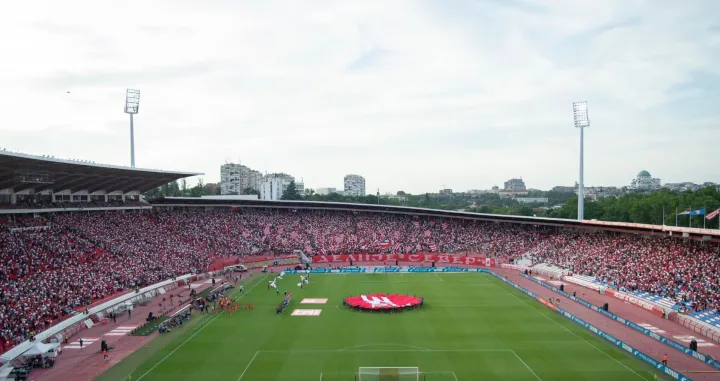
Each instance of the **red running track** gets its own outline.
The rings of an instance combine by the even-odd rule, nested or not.
[[[140,348],[153,339],[158,333],[148,336],[129,336],[118,327],[132,327],[144,324],[149,313],[159,316],[161,309],[159,302],[162,298],[166,299],[164,306],[165,310],[170,307],[170,295],[174,295],[175,303],[181,299],[188,299],[190,291],[188,287],[179,287],[154,298],[146,305],[136,305],[130,318],[126,313],[117,317],[115,324],[111,321],[104,325],[98,324],[89,329],[83,330],[68,339],[70,347],[81,338],[88,339],[97,339],[96,341],[84,340],[85,342],[82,349],[66,348],[57,356],[54,368],[44,369],[36,369],[32,371],[29,379],[35,381],[63,381],[67,380],[80,381],[90,381]],[[102,339],[105,339],[108,345],[113,348],[109,353],[109,361],[103,360],[100,345]],[[211,281],[207,280],[202,280],[194,283],[197,293],[206,288],[212,286]]]
[[[605,303],[608,303],[610,312],[633,322],[686,346],[688,346],[692,336],[698,343],[698,352],[710,355],[717,359],[720,358],[720,346],[708,339],[676,323],[653,314],[641,308],[631,304],[603,294],[572,284],[565,282],[565,291],[571,293],[576,291],[576,295],[596,306],[601,306]]]
[[[622,324],[591,310],[544,287],[522,277],[518,271],[508,269],[494,268],[492,270],[538,295],[546,299],[551,297],[560,299],[559,307],[617,338],[621,339],[629,345],[660,361],[665,353],[668,353],[670,367],[684,374],[694,380],[716,381],[720,379],[720,374],[714,373],[692,373],[696,372],[716,372],[714,368],[690,356],[673,349],[653,339]],[[603,301],[597,304],[601,305],[606,302],[610,303],[611,312],[640,324],[631,317],[636,312],[636,307],[615,302]],[[584,298],[591,293],[585,292],[585,296],[580,292],[580,297]],[[593,304],[598,299],[585,299]],[[565,288],[567,292],[572,292],[569,288]],[[573,291],[581,291],[574,288]]]

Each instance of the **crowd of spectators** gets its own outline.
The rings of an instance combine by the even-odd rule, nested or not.
[[[0,202],[0,209],[39,209],[62,208],[88,208],[111,207],[145,206],[150,206],[146,202],[130,200],[113,200],[105,201],[95,200],[70,202],[72,201],[57,201],[32,199],[28,198],[29,199],[19,200],[14,204]]]
[[[206,271],[216,259],[238,256],[287,254],[298,248],[308,254],[350,254],[434,252],[467,254],[474,253],[492,257],[509,258],[529,257],[536,262],[547,262],[583,274],[595,276],[613,286],[629,290],[643,290],[686,302],[694,308],[718,308],[720,300],[718,282],[720,267],[716,246],[666,239],[645,239],[635,236],[596,234],[583,235],[539,226],[486,223],[469,220],[421,218],[407,215],[294,210],[276,211],[245,209],[223,210],[190,209],[183,210],[144,212],[71,212],[0,219],[0,350],[5,350],[63,318],[72,311],[121,291],[146,286],[178,275]]]
[[[35,228],[49,226],[49,222],[44,218],[36,218],[32,216],[24,215],[17,215],[12,218],[8,218],[0,216],[0,229],[14,229]]]
[[[535,263],[545,262],[569,270],[577,274],[593,276],[599,281],[613,288],[629,292],[640,291],[672,299],[685,309],[697,311],[720,308],[720,254],[717,244],[703,244],[668,238],[644,238],[636,236],[602,234],[580,234],[568,232],[549,236],[525,254]]]

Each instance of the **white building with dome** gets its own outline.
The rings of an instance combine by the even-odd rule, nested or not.
[[[632,180],[629,188],[632,190],[641,191],[653,191],[657,190],[661,188],[661,180],[658,178],[652,178],[651,174],[647,170],[643,170],[638,173],[636,178]]]

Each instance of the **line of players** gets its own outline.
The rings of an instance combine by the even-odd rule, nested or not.
[[[268,290],[273,289],[275,289],[277,294],[279,295],[279,290],[276,283],[278,280],[282,280],[286,272],[282,271],[281,271],[277,277],[272,280],[268,282]],[[309,284],[309,278],[310,274],[309,273],[305,275],[301,274],[300,273],[300,278],[301,282],[296,285],[302,289],[304,286]],[[287,291],[285,291],[285,295],[287,295]]]
[[[285,275],[285,271],[281,271],[277,277],[272,280],[268,282],[268,290],[275,289],[277,295],[279,295],[279,290],[276,283],[278,280],[282,280]],[[278,306],[276,310],[276,314],[280,314],[289,304],[291,294],[288,294],[287,290],[285,290],[284,293],[285,298],[282,303]],[[300,282],[297,287],[304,288],[304,286],[309,284],[309,273],[305,275],[300,274]]]

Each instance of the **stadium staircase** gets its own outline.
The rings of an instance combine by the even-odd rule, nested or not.
[[[716,309],[707,310],[690,313],[689,316],[693,317],[699,320],[716,327],[720,328],[720,314]]]
[[[553,277],[558,279],[570,273],[570,271],[562,268],[544,263],[540,263],[532,267],[533,274],[535,274]]]
[[[651,302],[666,308],[678,311],[682,309],[682,306],[676,303],[674,300],[656,295],[651,294],[647,292],[639,291],[634,291],[633,295],[640,298]]]

